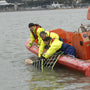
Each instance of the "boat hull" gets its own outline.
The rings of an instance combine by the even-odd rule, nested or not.
[[[61,64],[75,70],[81,71],[81,72],[85,73],[86,76],[90,77],[90,62],[87,62],[90,60],[86,61],[88,60],[83,60],[76,58],[71,57],[69,56],[64,55],[60,56],[57,62],[59,64]],[[33,46],[28,48],[28,45],[30,41],[30,39],[28,39],[25,44],[27,49],[31,52],[37,55],[38,55],[39,48],[35,45],[33,45]]]

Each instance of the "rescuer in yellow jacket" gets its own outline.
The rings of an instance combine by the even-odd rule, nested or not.
[[[40,44],[41,40],[42,40],[40,36],[40,32],[45,31],[44,28],[43,29],[40,25],[36,24],[30,23],[28,26],[31,32],[30,35],[30,44],[29,42],[28,46],[31,47],[33,43],[37,38],[38,42],[38,47]]]
[[[51,37],[52,39],[55,38],[59,40],[64,42],[62,38],[59,37],[59,35],[53,32],[46,31],[42,31],[41,33],[40,31],[40,36],[42,39],[42,40],[47,37]],[[42,52],[42,47],[43,46],[39,47],[39,58]],[[46,46],[43,48],[48,49],[49,48],[48,45],[44,45]]]
[[[40,31],[40,36],[42,39],[42,41],[45,37],[49,37],[59,39],[59,40],[64,42],[64,40],[57,34],[53,32],[46,31],[42,31],[41,33]],[[45,49],[48,49],[48,45],[47,46],[46,44]]]
[[[53,38],[53,39],[50,37],[45,37],[42,41],[39,48],[39,52],[38,57],[39,55],[39,59],[44,58],[46,59],[53,55],[56,51],[61,50],[59,51],[64,51],[64,54],[71,55],[72,55],[76,57],[76,52],[74,47],[63,42],[57,39]],[[43,52],[46,44],[47,46],[48,44],[49,48],[43,55]]]
[[[55,38],[52,39],[47,37],[41,42],[39,49],[39,53],[40,51],[39,56],[40,58],[41,56],[42,55],[43,57],[47,58],[51,56],[58,50],[61,48],[63,42],[57,39],[54,39]],[[46,53],[43,54],[43,56],[42,54],[44,50],[44,49],[47,44],[49,47],[49,48]],[[53,39],[55,40],[53,42]]]

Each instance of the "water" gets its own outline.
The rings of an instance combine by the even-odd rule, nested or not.
[[[90,24],[90,21],[89,21],[86,19],[87,9],[71,9],[61,10],[57,9],[59,10],[49,10],[39,11],[35,11],[9,12],[0,12],[0,90],[89,90],[90,88],[90,78],[86,77],[82,73],[73,71],[62,66],[56,67],[55,67],[54,71],[50,72],[50,71],[41,72],[37,70],[32,66],[27,66],[24,64],[24,60],[28,58],[30,58],[34,60],[37,59],[37,56],[28,51],[25,47],[25,43],[26,41],[29,37],[29,30],[27,26],[29,22],[34,22],[39,24],[47,30],[53,30],[51,29],[61,28],[67,31],[77,31],[77,30],[81,23],[86,24]]]

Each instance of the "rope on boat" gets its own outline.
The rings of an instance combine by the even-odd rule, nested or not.
[[[43,73],[44,68],[48,68],[52,70],[53,70],[54,67],[60,56],[63,55],[64,52],[58,51],[60,52],[57,52],[49,58],[47,59],[38,60],[33,63],[34,66],[39,69],[42,70]]]

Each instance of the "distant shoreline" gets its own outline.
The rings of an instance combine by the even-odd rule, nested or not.
[[[85,8],[57,8],[60,9],[88,9],[88,7],[83,7]]]
[[[16,10],[11,9],[5,10],[0,10],[0,12],[12,12],[25,11],[36,11],[49,10],[61,10],[74,9],[88,9],[88,7],[85,7],[81,8],[56,8],[52,9],[46,8],[37,9],[33,9],[29,8],[30,9],[25,8]]]

